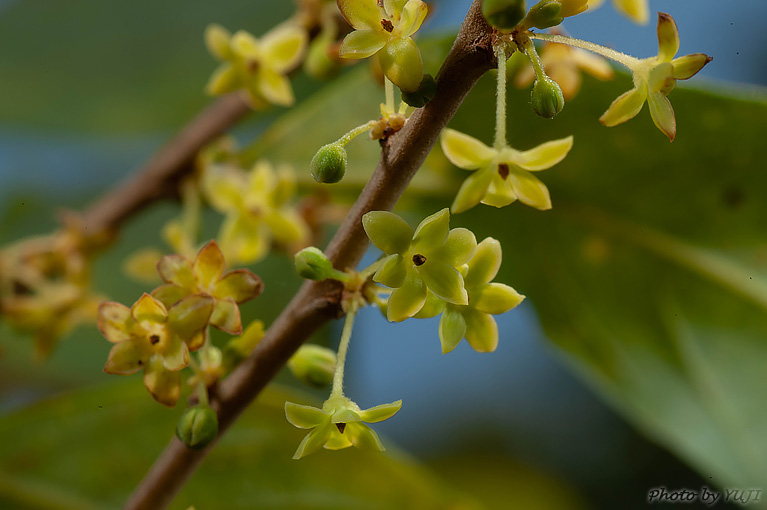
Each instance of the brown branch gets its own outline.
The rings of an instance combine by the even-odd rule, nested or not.
[[[361,223],[362,215],[371,210],[390,210],[394,205],[436,142],[441,132],[478,79],[496,65],[491,44],[491,30],[480,14],[480,0],[474,0],[456,40],[437,77],[437,92],[433,100],[413,115],[404,128],[385,144],[382,157],[373,175],[325,251],[337,268],[355,267],[369,244]],[[277,373],[303,342],[322,324],[343,314],[339,306],[341,289],[336,282],[306,282],[269,329],[250,357],[243,362],[234,373],[221,383],[216,403],[221,433],[225,431]],[[128,510],[156,510],[166,507],[212,447],[201,450],[191,450],[174,438],[124,506]]]

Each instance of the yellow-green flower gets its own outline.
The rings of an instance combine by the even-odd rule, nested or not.
[[[648,24],[650,14],[648,0],[613,0],[614,8],[627,17],[640,24]],[[600,6],[604,3],[604,0],[588,0],[588,9],[594,9]]]
[[[290,167],[282,166],[275,172],[269,163],[260,160],[249,173],[230,165],[209,165],[204,172],[201,184],[203,192],[213,208],[226,215],[218,239],[226,260],[244,263],[256,262],[266,256],[273,241],[291,250],[305,246],[309,236],[309,228],[304,220],[290,203],[296,188],[295,177]]]
[[[665,13],[658,13],[658,26],[657,30],[659,45],[658,55],[640,61],[632,68],[634,88],[618,97],[599,120],[604,126],[614,126],[630,119],[637,115],[647,100],[654,124],[673,141],[676,133],[676,123],[673,109],[666,96],[673,90],[676,81],[689,79],[702,69],[713,58],[701,53],[674,58],[679,48],[679,36],[676,24],[672,17]]]
[[[519,151],[507,146],[500,150],[489,147],[475,138],[451,129],[445,129],[441,137],[441,147],[447,158],[455,165],[461,168],[475,172],[464,181],[451,207],[453,213],[464,212],[481,202],[496,207],[503,207],[518,199],[523,203],[541,210],[551,209],[551,200],[547,187],[530,172],[548,169],[563,160],[573,145],[573,136],[548,142],[526,151]]]
[[[376,433],[365,424],[378,422],[388,419],[399,411],[402,404],[401,400],[392,403],[381,405],[362,411],[359,406],[344,396],[332,396],[319,408],[287,402],[285,408],[287,420],[296,427],[311,430],[300,444],[292,459],[298,459],[317,451],[322,447],[332,450],[344,449],[350,446],[381,451],[385,450]]]
[[[521,303],[525,298],[508,285],[492,282],[499,270],[502,259],[501,244],[493,238],[486,238],[477,247],[475,255],[468,263],[464,280],[469,299],[468,305],[459,305],[448,303],[430,294],[425,305],[416,318],[427,318],[442,314],[439,325],[439,334],[443,354],[451,352],[464,337],[476,352],[494,352],[498,343],[498,331],[496,322],[492,316],[507,312]]]
[[[199,339],[203,336],[214,307],[214,300],[210,296],[192,295],[186,297],[168,309],[158,300],[145,293],[131,308],[115,302],[104,302],[99,306],[97,322],[99,330],[113,345],[103,370],[108,374],[129,375],[143,369],[145,386],[155,399],[162,404],[170,407],[174,406],[180,395],[181,381],[180,370],[189,364],[189,345],[203,345]]]
[[[428,11],[427,5],[420,0],[338,0],[339,9],[348,22],[355,30],[345,37],[339,50],[339,54],[342,58],[361,59],[378,54],[383,73],[396,85],[405,91],[412,92],[419,88],[423,75],[423,65],[420,51],[411,37],[420,27]]]
[[[363,216],[363,226],[372,243],[386,254],[373,278],[377,282],[395,289],[389,297],[387,308],[388,321],[398,322],[413,316],[423,307],[429,289],[441,299],[452,303],[465,305],[469,302],[462,276],[457,268],[470,260],[476,248],[475,234],[464,228],[449,229],[449,209],[444,209],[423,220],[414,232],[404,220],[395,214],[384,211],[372,211]]]
[[[286,74],[298,65],[304,53],[307,43],[307,34],[302,28],[289,24],[278,25],[259,40],[247,32],[241,30],[232,35],[221,26],[214,24],[207,26],[205,40],[209,51],[223,63],[212,75],[206,87],[207,92],[212,95],[220,95],[244,88],[253,108],[263,108],[270,104],[289,106],[295,102],[291,85]]]
[[[214,301],[214,309],[210,319],[210,324],[230,334],[239,335],[242,331],[241,317],[238,305],[258,296],[264,287],[259,277],[247,269],[232,270],[225,273],[225,259],[220,249],[215,241],[211,241],[200,250],[193,262],[180,255],[167,255],[161,258],[157,265],[158,272],[166,284],[159,287],[152,292],[152,296],[161,301],[167,308],[187,296],[194,294],[210,296]]]

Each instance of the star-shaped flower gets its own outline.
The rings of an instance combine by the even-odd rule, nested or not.
[[[304,220],[290,203],[296,189],[295,176],[289,167],[281,166],[276,173],[270,164],[260,160],[249,173],[230,165],[209,165],[205,170],[201,184],[204,193],[213,208],[226,215],[219,237],[219,242],[227,260],[245,263],[255,262],[265,257],[274,241],[290,249],[302,248],[309,236],[309,228]]]
[[[499,270],[502,259],[501,244],[493,238],[486,238],[477,247],[475,255],[468,263],[464,280],[469,299],[468,305],[459,305],[448,303],[430,294],[424,307],[415,317],[420,318],[427,318],[442,314],[439,325],[439,334],[443,354],[451,352],[464,337],[476,352],[494,352],[498,343],[498,331],[496,322],[492,316],[507,312],[521,303],[525,298],[508,285],[492,282]]]
[[[360,410],[359,406],[344,396],[331,396],[320,408],[286,402],[285,408],[287,420],[296,427],[304,429],[312,429],[302,441],[292,459],[298,459],[317,451],[323,446],[327,449],[336,450],[354,446],[359,448],[383,451],[384,449],[377,434],[365,424],[378,422],[388,419],[399,411],[402,404],[401,400],[392,403],[380,405],[366,410]]]
[[[441,299],[456,304],[468,305],[468,298],[461,273],[456,269],[471,259],[476,248],[475,234],[464,228],[449,229],[449,209],[444,209],[423,220],[414,232],[404,220],[395,214],[384,211],[373,211],[363,215],[363,226],[372,243],[386,254],[373,278],[377,282],[395,289],[388,300],[387,315],[389,321],[398,322],[411,317],[419,311],[425,302],[428,289]]]
[[[242,331],[241,317],[238,305],[258,296],[264,287],[259,277],[247,269],[232,270],[225,273],[225,259],[218,245],[214,240],[202,247],[193,262],[180,255],[167,255],[161,258],[157,265],[157,271],[166,283],[153,291],[152,295],[168,307],[188,296],[194,294],[209,296],[214,300],[214,309],[210,319],[210,324],[230,334],[239,335]]]
[[[649,9],[648,0],[613,0],[613,4],[618,11],[627,17],[640,24],[648,24],[650,12]],[[594,9],[600,6],[604,3],[604,0],[588,0],[588,9]]]
[[[396,85],[405,91],[412,92],[419,88],[423,75],[423,65],[420,51],[411,37],[420,27],[428,11],[427,5],[420,0],[338,0],[339,9],[348,22],[355,30],[346,36],[339,50],[339,55],[343,58],[362,59],[377,54],[384,74]]]
[[[212,75],[206,87],[207,92],[212,95],[220,95],[244,88],[253,107],[260,109],[270,104],[289,106],[295,102],[291,84],[285,75],[297,66],[303,56],[308,40],[305,30],[290,24],[279,25],[258,40],[246,31],[239,31],[232,35],[223,27],[213,24],[206,29],[205,40],[209,51],[223,63]]]
[[[658,25],[657,30],[659,45],[659,51],[657,56],[641,60],[632,68],[634,88],[618,97],[600,118],[600,122],[606,126],[615,126],[636,116],[647,100],[653,122],[672,142],[676,133],[676,123],[673,109],[666,96],[673,90],[676,81],[689,79],[702,69],[713,58],[701,53],[674,58],[679,48],[679,36],[676,24],[672,17],[665,13],[658,13]]]
[[[441,147],[447,158],[455,165],[463,169],[475,171],[462,185],[451,207],[453,213],[463,212],[473,207],[480,202],[497,207],[503,207],[518,199],[523,203],[541,210],[546,210],[552,208],[548,188],[530,172],[547,169],[562,161],[572,147],[573,136],[548,142],[526,151],[519,151],[507,146],[501,150],[497,150],[470,136],[451,129],[445,129],[441,137]]]
[[[168,309],[158,300],[145,293],[131,308],[115,302],[104,302],[99,306],[97,322],[99,329],[106,339],[114,344],[104,367],[106,373],[122,375],[129,375],[143,369],[145,386],[155,399],[162,404],[170,407],[174,406],[180,396],[181,378],[179,371],[189,364],[189,345],[203,345],[200,341],[214,308],[214,298],[202,295],[189,295]]]

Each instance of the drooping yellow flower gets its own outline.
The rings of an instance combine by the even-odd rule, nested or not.
[[[658,25],[657,30],[659,45],[658,55],[640,61],[632,68],[634,88],[618,97],[600,118],[600,122],[606,126],[614,126],[630,119],[637,115],[647,100],[653,122],[672,142],[676,133],[676,123],[673,109],[666,96],[673,90],[676,81],[689,79],[702,69],[712,58],[702,53],[692,54],[674,58],[679,48],[679,36],[676,24],[672,17],[665,13],[658,13]]]
[[[384,73],[393,83],[405,91],[411,92],[416,90],[420,84],[423,76],[423,65],[420,51],[411,37],[420,27],[428,11],[427,5],[420,0],[352,0],[338,0],[339,9],[348,22],[355,30],[345,37],[338,53],[342,58],[361,59],[378,54],[380,63]]]
[[[548,142],[526,151],[519,151],[507,146],[500,150],[489,147],[475,138],[451,129],[444,129],[441,138],[441,147],[448,159],[459,168],[474,171],[472,175],[464,181],[451,207],[452,212],[457,213],[468,210],[480,202],[497,207],[502,207],[510,204],[518,199],[523,203],[541,210],[551,209],[551,200],[547,187],[530,172],[547,169],[562,161],[572,147],[573,136]]]
[[[613,0],[614,7],[622,14],[639,24],[648,24],[650,15],[648,0]],[[588,0],[588,9],[594,9],[600,6],[604,3],[604,0]]]
[[[219,68],[215,70],[206,87],[206,91],[212,95],[221,95],[240,89],[244,89],[253,108],[262,109],[271,104],[290,106],[295,102],[291,85],[286,74],[298,65],[306,49],[308,37],[302,28],[289,24],[284,24],[274,28],[259,40],[247,32],[241,30],[232,35],[220,25],[212,24],[207,27],[205,34],[206,45],[211,53],[223,62]]]

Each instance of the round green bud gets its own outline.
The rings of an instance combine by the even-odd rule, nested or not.
[[[311,174],[316,181],[322,183],[337,183],[342,179],[345,173],[347,164],[347,154],[344,148],[338,143],[333,143],[321,147],[314,156],[310,164]]]
[[[336,365],[336,353],[332,350],[318,345],[310,344],[302,346],[289,360],[287,364],[288,367],[295,377],[305,383],[319,388],[328,386],[332,383]]]
[[[389,41],[379,53],[379,62],[386,77],[403,91],[412,92],[418,89],[423,77],[423,64],[419,48],[411,38],[404,38],[398,37]]]
[[[531,96],[532,108],[536,114],[545,118],[552,119],[564,108],[564,98],[561,89],[557,83],[546,75],[535,81]]]
[[[217,416],[214,410],[207,406],[198,405],[185,410],[177,423],[176,434],[179,439],[188,447],[192,449],[202,449],[212,442],[216,437],[218,433],[218,423]]]
[[[408,92],[402,91],[401,97],[404,102],[410,106],[417,108],[421,108],[432,99],[436,94],[436,83],[431,74],[424,74],[421,83],[416,91],[412,92]]]
[[[561,13],[562,6],[558,0],[543,0],[531,8],[526,17],[526,25],[540,29],[546,29],[561,24],[564,19]]]
[[[315,247],[308,247],[297,252],[294,259],[297,272],[302,278],[321,281],[330,278],[335,271],[330,260],[322,251]]]
[[[525,16],[526,10],[526,4],[525,0],[483,0],[482,5],[482,14],[489,24],[500,29],[512,29],[520,23]]]

